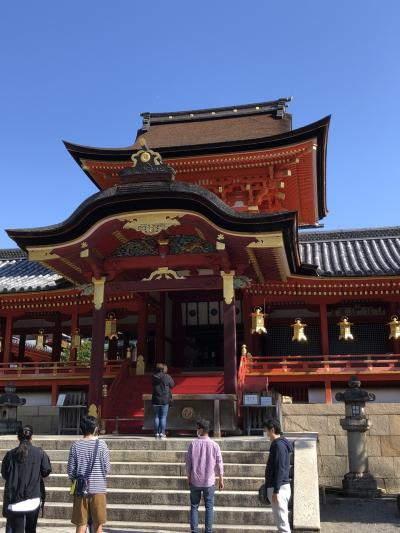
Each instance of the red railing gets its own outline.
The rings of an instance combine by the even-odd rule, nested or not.
[[[376,354],[372,355],[340,355],[318,356],[295,356],[273,357],[269,356],[265,357],[253,357],[243,356],[240,363],[238,381],[243,387],[246,376],[260,376],[265,375],[288,374],[342,374],[365,372],[381,373],[392,372],[400,372],[400,354]]]
[[[22,376],[30,376],[45,375],[58,376],[65,375],[90,376],[90,363],[85,364],[77,362],[42,362],[20,362],[0,363],[0,379]],[[123,363],[121,360],[112,360],[104,363],[104,375],[111,377],[115,376]]]

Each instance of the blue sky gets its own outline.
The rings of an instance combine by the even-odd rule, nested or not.
[[[125,146],[131,143],[140,124],[141,111],[165,111],[242,104],[290,96],[295,97],[290,106],[296,128],[332,114],[328,153],[328,217],[322,221],[327,229],[372,226],[399,225],[399,120],[400,58],[399,37],[400,3],[396,0],[288,0],[284,2],[265,0],[164,1],[108,0],[39,0],[2,3],[0,7],[0,176],[1,182],[0,247],[14,246],[4,233],[3,228],[34,227],[59,222],[68,216],[81,201],[97,190],[64,149],[61,139],[96,146]]]

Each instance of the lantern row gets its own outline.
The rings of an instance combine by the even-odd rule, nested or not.
[[[254,334],[266,334],[267,330],[265,326],[265,318],[268,316],[263,311],[261,307],[257,307],[251,315],[252,320],[251,333]],[[305,331],[307,324],[303,322],[301,318],[296,318],[294,322],[290,327],[293,328],[293,332],[292,341],[297,342],[304,342],[308,341]],[[351,329],[352,324],[347,316],[343,316],[338,324],[339,328],[339,340],[350,341],[354,339]],[[390,329],[389,339],[400,339],[400,322],[398,316],[393,315],[390,322],[386,323],[389,325]]]

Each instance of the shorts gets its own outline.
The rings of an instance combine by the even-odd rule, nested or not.
[[[106,494],[104,493],[95,494],[86,496],[74,496],[71,522],[77,526],[83,526],[88,524],[89,516],[91,516],[94,525],[97,526],[105,524],[107,519],[106,504]]]

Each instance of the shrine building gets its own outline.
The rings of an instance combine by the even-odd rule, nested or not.
[[[354,373],[376,393],[378,401],[399,401],[400,227],[323,231],[320,224],[327,214],[326,185],[327,142],[330,116],[294,130],[287,108],[290,99],[284,99],[234,107],[163,113],[142,113],[142,125],[133,144],[125,148],[97,148],[65,142],[67,151],[99,190],[83,202],[66,220],[46,227],[6,230],[18,247],[0,251],[0,387],[13,380],[19,395],[34,403],[56,404],[60,395],[75,391],[87,395],[87,403],[108,416],[139,419],[143,412],[142,394],[151,392],[150,377],[156,362],[166,363],[177,384],[174,394],[227,394],[242,397],[243,392],[273,389],[297,402],[332,402],[335,390],[341,388]],[[90,352],[84,360],[83,345]]]

